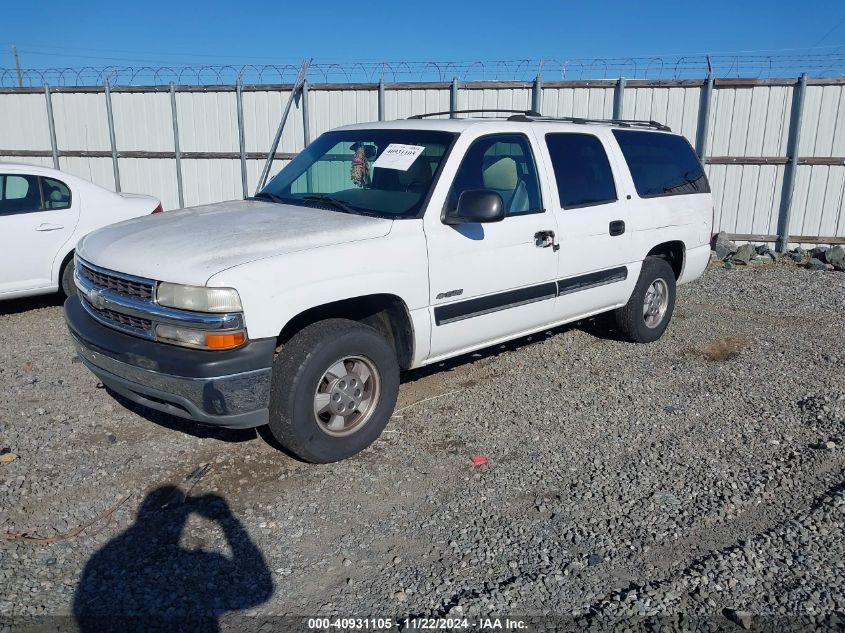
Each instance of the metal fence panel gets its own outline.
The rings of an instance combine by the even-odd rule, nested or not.
[[[445,111],[449,111],[450,91],[447,87],[442,89],[404,89],[386,90],[385,95],[385,119],[389,120],[406,118],[418,113]]]
[[[542,92],[541,107],[542,114],[552,116],[578,116],[596,118],[611,118],[613,111],[613,88],[554,88],[544,87]]]
[[[277,129],[281,115],[289,98],[290,91],[262,91],[243,92],[244,121],[246,145],[246,152],[268,152]],[[303,132],[301,102],[297,101],[293,104],[278,148],[278,152],[296,153],[303,148]],[[236,114],[232,121],[234,129],[237,130]],[[254,180],[250,180],[253,186],[258,182],[258,176]]]
[[[807,86],[804,108],[804,123],[799,151],[799,155],[806,156],[845,156],[845,93],[842,86],[834,85],[826,86]]]
[[[161,92],[128,93],[112,92],[112,97],[116,142],[120,151],[174,151],[173,129],[169,94]],[[61,149],[78,149],[64,146],[60,143]]]
[[[176,97],[180,139],[180,151],[185,152],[200,151],[237,152],[239,146],[237,122],[236,97],[234,92],[177,92]]]
[[[85,93],[81,94],[55,93],[51,95],[57,140],[60,148],[71,148],[81,150],[110,150],[105,97],[102,93]]]
[[[174,159],[152,159],[122,158],[120,162],[120,169],[122,188],[125,192],[144,193],[155,196],[161,200],[164,208],[169,210],[179,208],[176,177],[176,167]]]
[[[242,199],[240,176],[240,164],[238,159],[188,159],[182,158],[185,206],[187,207],[227,200]]]
[[[777,233],[796,80],[718,80],[713,90],[704,149],[716,207],[716,227],[733,233],[771,235]],[[790,234],[845,236],[845,80],[814,80],[806,86],[790,219]],[[233,86],[179,86],[175,90],[184,199],[187,206],[243,196],[240,168],[237,96]],[[170,210],[178,206],[174,149],[174,121],[167,87],[123,87],[111,89],[115,139],[122,190],[156,194]],[[695,143],[703,105],[701,81],[542,81],[539,103],[543,115],[606,118],[613,116],[615,95],[620,96],[621,117],[660,120]],[[115,184],[105,96],[102,87],[50,91],[60,167],[111,189]],[[306,110],[301,96],[294,100],[271,173],[272,178],[311,138],[340,125],[379,119],[379,89],[375,83],[361,84],[315,84],[309,87]],[[52,165],[52,153],[44,89],[0,91],[0,160]],[[242,93],[244,157],[248,194],[255,187],[290,90],[290,85],[246,86]],[[453,85],[447,82],[384,84],[383,118],[400,119],[419,113],[450,110]],[[454,87],[457,109],[529,109],[534,101],[536,86],[525,80],[465,84],[459,79]]]
[[[111,158],[77,157],[61,157],[61,166],[62,170],[90,181],[102,187],[114,190],[114,179]],[[51,163],[45,166],[52,166]]]
[[[50,139],[47,124],[47,113],[44,93],[36,94],[3,94],[0,98],[0,149],[43,150],[50,148]]]

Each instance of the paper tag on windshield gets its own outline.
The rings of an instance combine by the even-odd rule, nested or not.
[[[387,147],[376,160],[373,164],[373,167],[398,170],[407,171],[420,154],[425,150],[424,146],[409,145],[403,144],[395,144],[391,143]]]

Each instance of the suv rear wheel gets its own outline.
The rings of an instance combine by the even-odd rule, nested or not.
[[[315,463],[327,463],[342,460],[363,450],[377,439],[387,424],[393,412],[399,389],[399,368],[394,350],[383,336],[373,328],[351,320],[329,319],[308,326],[295,335],[284,347],[274,360],[269,426],[273,435],[285,448],[304,460]]]
[[[667,327],[672,316],[676,293],[676,283],[674,271],[669,263],[662,258],[649,256],[645,259],[636,286],[628,303],[615,311],[616,324],[622,336],[631,341],[643,343],[653,342],[660,338]]]

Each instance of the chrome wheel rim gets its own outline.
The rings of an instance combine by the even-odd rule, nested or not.
[[[380,390],[380,376],[373,362],[363,356],[347,356],[333,363],[324,373],[317,386],[314,397],[314,414],[319,427],[324,433],[336,437],[347,436],[359,430],[371,419],[378,402]]]
[[[668,284],[661,277],[652,282],[645,295],[643,306],[643,316],[646,326],[653,329],[657,327],[663,320],[668,308],[669,299]]]

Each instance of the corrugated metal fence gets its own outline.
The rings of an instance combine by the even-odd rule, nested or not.
[[[534,81],[503,81],[308,85],[297,98],[282,136],[274,172],[320,133],[342,124],[404,117],[423,112],[476,108],[538,108],[544,115],[654,119],[686,135],[705,159],[716,202],[716,228],[751,239],[774,239],[781,223],[788,219],[788,233],[808,242],[824,241],[812,237],[845,238],[845,78],[777,79]],[[157,195],[169,209],[179,207],[180,192],[186,206],[237,198],[253,192],[292,85],[58,87],[0,89],[0,159],[55,165],[109,188]],[[247,174],[246,193],[241,178],[242,163]]]

